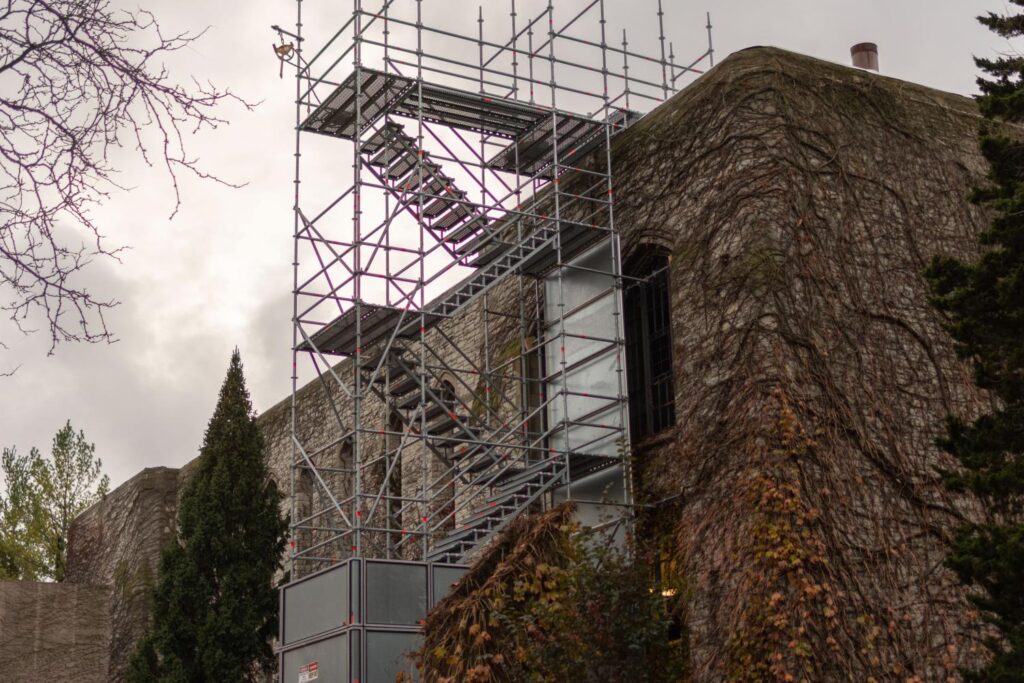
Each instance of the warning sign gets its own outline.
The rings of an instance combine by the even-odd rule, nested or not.
[[[298,683],[308,683],[317,679],[318,679],[319,671],[318,662],[315,661],[308,664],[305,664],[299,667]]]

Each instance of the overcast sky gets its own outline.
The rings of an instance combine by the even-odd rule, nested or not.
[[[269,25],[293,26],[294,3],[284,0],[140,0],[138,4],[153,11],[167,30],[210,27],[203,39],[171,66],[184,79],[190,75],[227,87],[260,105],[254,112],[225,108],[230,125],[195,137],[190,150],[211,170],[246,187],[236,189],[190,180],[183,182],[183,209],[170,221],[173,199],[166,178],[127,157],[122,166],[130,192],[116,192],[95,215],[113,245],[131,246],[122,263],[96,262],[85,280],[96,293],[122,301],[109,320],[120,341],[111,345],[63,345],[47,358],[48,339],[41,335],[22,337],[5,321],[0,322],[0,339],[11,348],[0,352],[0,370],[21,366],[12,378],[0,378],[0,446],[48,448],[53,434],[68,418],[94,442],[115,487],[148,465],[180,466],[196,455],[233,346],[239,346],[256,408],[262,412],[288,395],[290,383],[291,192],[294,80],[280,78],[271,45],[277,40]],[[1008,46],[975,23],[974,16],[987,10],[1004,11],[1004,2],[936,0],[664,0],[666,28],[680,57],[704,50],[704,13],[711,11],[717,59],[751,45],[771,45],[846,64],[851,44],[864,41],[878,42],[882,73],[960,94],[973,94],[976,70],[970,57],[1008,50]],[[632,47],[657,38],[656,0],[607,0],[612,31],[628,27]],[[426,21],[472,25],[476,6],[462,0],[424,0]],[[304,5],[321,31],[347,18],[350,0],[305,0]],[[522,16],[541,8],[541,0],[518,0]],[[504,12],[505,1],[487,0],[489,12]],[[560,10],[579,1],[555,2]]]

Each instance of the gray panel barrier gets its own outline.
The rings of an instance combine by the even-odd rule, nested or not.
[[[394,683],[398,674],[404,672],[413,676],[413,680],[418,681],[419,677],[408,655],[419,647],[422,637],[417,633],[376,631],[368,630],[366,634],[366,683]]]
[[[343,633],[324,640],[312,643],[287,651],[283,654],[281,668],[281,681],[289,683],[350,683],[350,658],[349,633]]]
[[[465,575],[468,570],[464,567],[443,565],[433,565],[432,570],[432,597],[431,608],[442,599],[447,596],[454,584]]]
[[[417,626],[426,616],[428,587],[427,576],[427,565],[418,563],[397,563],[378,561],[366,561],[366,622],[373,624]]]
[[[283,611],[283,620],[282,643],[288,644],[339,628],[349,623],[351,609],[349,571],[349,565],[346,563],[304,580],[285,587],[285,607]]]
[[[420,625],[428,609],[448,594],[453,584],[467,572],[466,567],[416,562],[353,559],[332,568],[289,584],[281,590],[281,683],[392,683],[399,671],[418,676],[407,655],[418,647]]]

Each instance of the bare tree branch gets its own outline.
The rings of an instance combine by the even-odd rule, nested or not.
[[[185,136],[225,123],[213,111],[227,99],[250,109],[254,106],[226,90],[192,80],[184,85],[172,79],[162,60],[195,42],[203,32],[164,35],[154,15],[144,10],[126,11],[113,8],[108,0],[0,0],[0,291],[0,308],[21,332],[30,334],[31,319],[45,318],[51,337],[50,354],[60,342],[115,342],[104,316],[118,301],[98,298],[76,282],[76,275],[98,256],[117,259],[121,248],[109,248],[89,211],[119,188],[110,159],[113,149],[133,149],[146,164],[165,168],[175,197],[172,218],[180,207],[179,175],[184,173],[234,186],[202,169],[186,151]],[[91,237],[89,246],[68,243],[72,228],[84,229]]]

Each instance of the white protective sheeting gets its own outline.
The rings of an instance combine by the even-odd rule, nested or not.
[[[548,379],[545,395],[553,399],[548,408],[549,427],[555,428],[566,420],[580,424],[568,424],[551,435],[550,447],[590,455],[617,456],[622,424],[618,400],[620,381],[616,357],[617,326],[614,279],[609,273],[612,263],[609,243],[605,242],[578,257],[567,267],[547,277],[545,284],[545,316],[546,324],[545,369]],[[567,336],[561,337],[563,326]]]
[[[617,311],[610,242],[604,242],[576,258],[566,267],[548,276],[545,282],[545,350],[546,396],[552,400],[548,407],[549,446],[558,451],[569,450],[573,455],[616,457],[621,455],[624,432],[620,396],[620,368],[616,358],[618,325]],[[626,499],[620,464],[575,481],[555,492],[555,502],[571,498],[577,500],[579,521],[587,526],[602,526],[621,516],[619,505]]]

